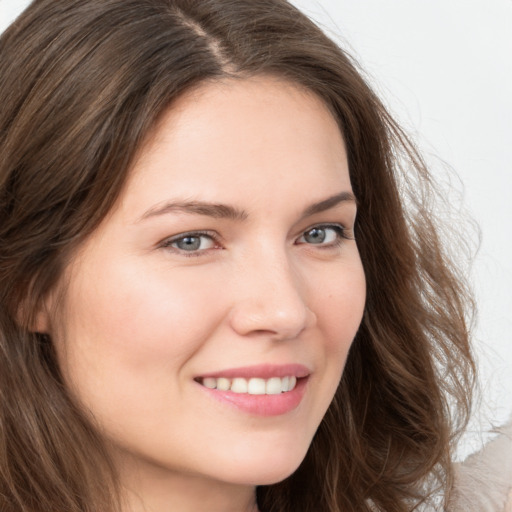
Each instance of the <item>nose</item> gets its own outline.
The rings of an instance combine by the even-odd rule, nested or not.
[[[307,304],[307,287],[305,282],[290,266],[286,257],[268,257],[251,258],[251,262],[246,260],[232,280],[235,291],[230,317],[231,326],[240,336],[256,336],[260,335],[277,340],[284,340],[296,338],[305,330],[316,324],[316,316]]]

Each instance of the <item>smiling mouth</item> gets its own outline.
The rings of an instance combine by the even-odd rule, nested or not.
[[[297,378],[294,376],[286,376],[284,377],[272,377],[268,379],[258,378],[250,378],[248,379],[240,377],[231,378],[221,377],[217,378],[211,377],[200,378],[196,379],[199,384],[209,389],[223,391],[230,391],[237,394],[264,395],[277,395],[289,392],[296,388]]]

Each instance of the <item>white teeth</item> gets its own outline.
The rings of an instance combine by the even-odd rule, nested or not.
[[[235,393],[247,393],[248,391],[248,384],[246,379],[240,378],[234,378],[231,384],[231,391]]]
[[[218,378],[220,379],[216,379],[217,383],[216,385],[216,389],[227,391],[229,390],[231,386],[231,382],[229,379],[223,378]]]
[[[297,381],[296,376],[287,376],[282,378],[277,377],[273,377],[269,379],[255,378],[248,379],[242,378],[226,379],[228,378],[213,378],[209,377],[201,380],[202,385],[210,389],[217,389],[223,391],[231,391],[235,393],[246,393],[254,395],[272,395],[290,391],[295,388]]]
[[[266,394],[280,394],[283,390],[284,385],[283,382],[286,379],[288,382],[289,378],[281,379],[277,377],[273,377],[275,378],[270,378],[266,383]],[[287,388],[283,391],[288,391],[288,387],[285,387]]]
[[[266,387],[265,380],[260,378],[251,378],[248,382],[248,387],[247,385],[248,392],[249,394],[258,395],[265,394],[265,389]]]
[[[208,388],[211,389],[215,389],[217,386],[217,379],[213,378],[206,378],[204,379],[203,380],[203,385]]]

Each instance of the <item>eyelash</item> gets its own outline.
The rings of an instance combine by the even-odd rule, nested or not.
[[[197,257],[212,249],[219,249],[216,247],[188,251],[172,246],[175,244],[187,238],[196,238],[207,237],[217,246],[220,244],[218,235],[214,232],[201,230],[183,233],[164,240],[158,247],[170,250],[186,257]],[[311,226],[304,231],[297,240],[301,239],[307,234],[316,229],[321,230],[326,230],[330,229],[334,231],[336,235],[336,239],[332,242],[325,244],[322,243],[318,244],[303,242],[298,245],[304,244],[313,246],[317,245],[320,249],[330,249],[340,247],[344,240],[354,240],[348,233],[348,230],[343,226],[339,224],[320,224]]]

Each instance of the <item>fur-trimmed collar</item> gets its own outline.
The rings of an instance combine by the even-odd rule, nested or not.
[[[491,441],[480,451],[470,456],[462,463],[456,465],[455,485],[449,511],[454,512],[512,512],[512,420],[511,423],[499,430],[499,435]]]

